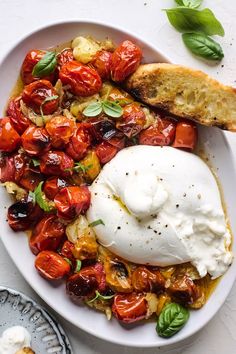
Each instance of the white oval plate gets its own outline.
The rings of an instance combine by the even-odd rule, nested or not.
[[[185,327],[176,335],[169,339],[163,339],[157,336],[154,321],[127,326],[120,324],[115,318],[108,322],[105,316],[84,306],[77,306],[70,301],[66,294],[64,283],[58,284],[49,283],[39,276],[34,267],[34,256],[29,250],[27,238],[23,232],[15,233],[9,228],[6,219],[6,209],[11,203],[6,191],[1,187],[0,192],[0,230],[2,241],[16,265],[27,281],[41,297],[44,301],[66,319],[78,327],[102,339],[127,346],[146,347],[162,346],[175,343],[188,337],[203,327],[217,312],[225,300],[232,286],[236,276],[236,261],[232,265],[203,309],[191,313],[190,319]],[[104,24],[87,21],[80,21],[76,22],[63,22],[48,26],[32,33],[15,45],[5,58],[0,65],[0,108],[2,112],[19,73],[21,64],[27,51],[34,48],[48,48],[60,43],[66,42],[78,35],[90,35],[101,40],[108,36],[118,43],[127,38],[133,39],[143,50],[145,62],[158,61],[169,61],[159,51],[144,41],[125,31]],[[211,162],[217,171],[224,192],[224,196],[233,233],[236,229],[236,219],[235,204],[236,198],[234,194],[236,177],[232,153],[224,138],[223,132],[215,128],[201,128],[200,137]]]

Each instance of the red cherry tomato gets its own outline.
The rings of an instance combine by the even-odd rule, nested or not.
[[[101,163],[104,164],[108,162],[116,155],[119,150],[118,148],[104,141],[95,147],[95,151]]]
[[[48,199],[53,200],[58,192],[58,191],[67,186],[68,186],[68,184],[65,180],[58,177],[51,177],[45,181],[43,188],[43,190],[45,194]]]
[[[73,263],[75,260],[75,259],[73,255],[74,245],[73,243],[67,240],[63,243],[63,245],[61,249],[60,254],[64,257],[70,259]]]
[[[74,300],[83,298],[84,299],[94,297],[96,289],[101,291],[105,290],[106,285],[105,284],[105,275],[103,267],[100,263],[97,263],[93,266],[88,266],[83,268],[77,273],[68,278],[66,286],[67,292]]]
[[[22,146],[27,153],[32,156],[38,156],[43,154],[49,150],[51,146],[50,141],[50,137],[45,128],[34,126],[36,125],[30,125],[23,134],[22,137]]]
[[[27,201],[21,201],[15,203],[8,208],[8,212],[7,217],[9,226],[15,231],[23,231],[29,229],[43,216],[43,212],[41,208],[36,204],[35,205],[31,202]]]
[[[0,159],[0,182],[3,183],[10,181],[14,182],[15,180],[15,169],[14,156],[1,156]]]
[[[10,117],[10,120],[15,130],[21,135],[27,128],[30,124],[31,123],[29,119],[26,117],[24,115],[21,111],[20,103],[21,97],[22,96],[20,96],[16,98],[11,100],[10,101],[8,105],[7,111],[6,111],[8,116]]]
[[[65,177],[72,175],[72,169],[74,166],[74,162],[72,158],[63,152],[61,151],[51,151],[44,154],[41,158],[40,167],[40,171],[45,174],[48,175],[56,176]]]
[[[61,51],[59,55],[57,57],[57,63],[59,67],[60,67],[69,62],[74,60],[73,53],[72,49],[70,48],[65,48],[65,49]]]
[[[111,62],[111,74],[112,80],[116,82],[120,82],[123,81],[137,69],[140,63],[142,56],[142,52],[140,48],[129,40],[127,40],[123,42],[117,47],[112,55]]]
[[[177,278],[172,282],[168,288],[168,290],[171,294],[177,301],[182,303],[185,305],[191,304],[198,299],[201,294],[200,288],[197,286],[189,276],[185,275],[184,277]]]
[[[145,114],[141,108],[137,103],[133,103],[126,105],[123,109],[123,114],[121,120],[116,124],[117,128],[121,130],[128,138],[130,138],[138,134],[143,128],[146,122],[146,118]]]
[[[71,89],[71,92],[75,94],[75,95],[87,97],[97,93],[100,91],[102,85],[102,81],[98,73],[93,69],[76,61],[70,61],[61,67],[61,69],[59,73],[59,77],[64,85],[70,85]]]
[[[32,236],[30,237],[29,244],[32,253],[36,255],[40,252],[44,250],[49,250],[56,251],[60,244],[65,233],[65,225],[63,225],[55,215],[45,216],[32,230]]]
[[[186,121],[181,121],[183,122],[178,122],[176,128],[176,133],[174,141],[172,146],[176,148],[181,148],[186,149],[192,151],[195,147],[197,143],[197,135],[198,137],[197,127],[195,123],[194,122]]]
[[[162,146],[169,145],[173,142],[175,135],[175,124],[172,120],[165,118],[161,119],[158,119],[157,123],[142,131],[141,132],[139,136],[139,144],[144,145]]]
[[[110,79],[110,75],[111,63],[112,53],[108,51],[103,50],[98,52],[97,52],[91,64],[99,74],[102,79],[104,80],[108,80]]]
[[[54,148],[63,148],[68,143],[76,128],[76,124],[73,120],[61,115],[62,116],[56,116],[49,120],[47,123],[45,127],[47,131],[51,138],[51,143]]]
[[[42,112],[46,115],[52,114],[52,113],[56,111],[59,105],[59,98],[56,91],[50,82],[46,80],[38,80],[24,87],[24,89],[22,93],[22,99],[26,105],[30,107],[38,114],[40,114],[42,109]],[[54,96],[57,96],[57,98],[50,100],[46,101],[46,99],[49,99]]]
[[[123,322],[127,323],[131,323],[142,319],[146,317],[147,311],[147,302],[145,299],[145,295],[141,294],[131,293],[127,294],[119,294],[115,295],[114,300],[112,307],[112,311],[115,316],[120,320]]]
[[[164,290],[165,286],[165,280],[164,278],[158,270],[152,270],[152,271],[148,269],[144,266],[140,266],[136,268],[132,274],[132,284],[135,291],[140,292],[152,292],[159,293],[159,292]]]
[[[43,57],[46,53],[45,51],[39,50],[32,50],[27,53],[27,54],[23,62],[21,69],[21,77],[24,84],[29,84],[34,81],[39,80],[40,78],[33,76],[32,73],[34,67]],[[53,73],[48,76],[45,76],[44,79],[53,82],[55,78],[55,73]]]
[[[49,280],[60,279],[69,274],[70,270],[70,266],[66,260],[58,254],[52,251],[46,250],[41,252],[37,255],[35,262],[35,266],[41,276]]]
[[[90,194],[89,189],[85,186],[72,186],[63,188],[59,191],[54,199],[55,205],[57,209],[58,218],[59,217],[66,219],[73,219],[78,215],[85,212],[89,208],[90,202]]]
[[[90,124],[85,123],[81,123],[77,125],[77,128],[72,137],[66,149],[66,153],[74,159],[74,160],[79,161],[85,156],[91,143],[91,137],[89,133],[90,125]]]
[[[8,117],[0,119],[0,151],[7,152],[11,152],[15,150],[15,149],[19,147],[21,140],[20,136],[14,128],[9,118]]]
[[[38,185],[43,179],[44,178],[39,169],[34,167],[31,167],[28,165],[23,168],[23,169],[21,177],[18,177],[17,182],[19,185],[28,191],[34,191],[35,189]]]

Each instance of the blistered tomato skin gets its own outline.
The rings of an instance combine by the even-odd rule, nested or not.
[[[53,200],[58,192],[63,188],[67,186],[68,186],[68,184],[64,179],[57,177],[52,177],[48,179],[47,179],[44,184],[43,186],[43,190],[45,194],[48,199]]]
[[[127,323],[131,323],[144,319],[147,313],[147,303],[143,294],[130,293],[128,294],[119,294],[115,295],[114,300],[112,307],[112,311],[116,318],[121,321]]]
[[[9,101],[8,107],[6,112],[9,117],[12,124],[16,131],[21,135],[27,129],[31,122],[30,121],[27,117],[25,117],[23,113],[21,111],[20,104],[21,96],[18,97],[13,99]]]
[[[116,155],[119,150],[118,148],[104,141],[96,146],[95,149],[96,154],[98,157],[101,164],[104,164],[108,162]]]
[[[45,128],[34,126],[36,125],[30,125],[26,130],[22,136],[22,145],[24,149],[29,155],[34,156],[39,156],[50,150],[51,145],[50,142],[50,137]]]
[[[57,57],[57,63],[59,68],[65,64],[69,62],[74,60],[73,54],[73,50],[70,48],[65,48],[65,49],[61,51],[59,55]]]
[[[148,269],[144,266],[140,266],[136,268],[132,274],[132,283],[133,287],[136,292],[151,292],[158,293],[164,290],[165,288],[165,280],[164,278],[158,270],[154,270],[152,271]]]
[[[32,72],[35,65],[42,59],[46,52],[45,51],[37,50],[32,50],[27,53],[27,54],[23,62],[21,69],[21,76],[22,80],[25,85],[32,83],[32,82],[41,79],[32,75]],[[48,76],[45,76],[44,79],[53,82],[55,78],[55,74],[53,73]]]
[[[51,176],[55,176],[66,177],[72,175],[72,170],[74,166],[74,162],[72,158],[65,153],[61,151],[50,151],[46,153],[41,157],[40,168],[40,170],[43,174]]]
[[[65,219],[71,220],[82,213],[83,213],[89,208],[91,196],[89,190],[86,186],[73,186],[69,187],[65,187],[59,191],[54,199],[55,205],[57,209],[57,213],[58,217]]]
[[[60,116],[56,116],[51,119],[47,123],[45,127],[51,139],[51,145],[55,148],[64,148],[67,143],[68,143],[76,128],[76,124],[73,120],[61,115]]]
[[[72,137],[66,149],[66,153],[75,160],[79,161],[83,158],[84,158],[91,144],[91,137],[89,133],[90,125],[86,123],[82,123],[77,125],[77,128]]]
[[[9,226],[15,231],[23,231],[29,229],[43,216],[43,212],[37,204],[35,205],[31,202],[25,201],[21,201],[23,202],[17,202],[12,205],[8,208],[8,215],[7,213],[8,222]]]
[[[37,114],[41,114],[41,109],[43,113],[43,114],[48,115],[54,113],[57,109],[59,105],[59,98],[56,91],[50,82],[46,80],[38,80],[24,87],[24,89],[22,93],[22,99],[25,104],[29,107],[33,109]],[[46,102],[45,100],[53,96],[57,96],[57,98],[51,100]]]
[[[47,251],[41,251],[37,256],[35,262],[35,266],[41,276],[49,280],[55,280],[60,279],[69,274],[71,268],[67,261],[65,259],[55,252],[46,250]]]
[[[90,96],[99,92],[101,88],[102,84],[102,80],[97,71],[91,68],[76,61],[70,61],[61,67],[59,74],[59,77],[64,85],[70,85],[70,89],[73,94],[84,97]]]
[[[140,104],[134,103],[133,103],[126,105],[123,109],[123,113],[122,117],[118,123],[117,121],[117,128],[121,130],[128,138],[130,138],[138,134],[143,128],[146,122],[146,119],[145,114],[139,105]]]
[[[142,56],[142,52],[140,48],[129,40],[127,40],[123,42],[117,47],[112,55],[111,62],[111,77],[113,81],[118,82],[122,82],[137,69],[140,63]]]
[[[17,132],[14,128],[11,122],[9,117],[4,118],[0,119],[0,151],[7,152],[11,152],[18,148],[21,142],[21,138]]]
[[[63,225],[55,215],[46,216],[33,228],[29,243],[32,253],[36,255],[40,252],[44,250],[49,250],[56,251],[61,243],[62,239],[65,234],[65,225]]]
[[[15,180],[15,172],[14,157],[12,156],[4,156],[0,157],[0,182],[3,183],[10,181],[14,182]]]
[[[175,122],[167,118],[163,118],[158,120],[157,123],[142,131],[141,132],[139,136],[139,144],[144,145],[162,146],[171,145],[175,137],[176,126]]]
[[[110,78],[111,63],[112,53],[108,51],[103,50],[96,53],[95,57],[91,63],[92,65],[96,70],[99,74],[103,81],[104,80],[109,80]]]
[[[196,125],[194,122],[186,121],[181,121],[183,122],[178,122],[176,128],[176,132],[175,139],[172,146],[176,148],[182,148],[191,151],[196,147],[198,134]]]
[[[35,189],[38,185],[44,178],[45,177],[41,174],[39,169],[34,167],[32,167],[27,164],[24,168],[23,171],[22,175],[17,180],[17,182],[19,185],[20,186],[28,191],[34,191]]]
[[[63,245],[60,252],[61,256],[62,256],[71,260],[72,262],[76,260],[75,259],[73,255],[74,245],[73,243],[67,240],[63,243]]]

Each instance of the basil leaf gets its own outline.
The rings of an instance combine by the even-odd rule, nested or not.
[[[36,159],[32,158],[31,160],[34,166],[34,167],[38,167],[40,165],[40,161]]]
[[[99,102],[94,102],[88,105],[83,111],[83,115],[87,116],[88,117],[93,117],[98,115],[102,113],[102,104],[99,100]]]
[[[73,168],[74,171],[79,172],[80,169],[83,173],[86,173],[89,169],[93,167],[93,165],[91,164],[87,166],[84,165],[78,162],[75,162],[75,166]]]
[[[46,53],[42,58],[34,67],[32,71],[32,75],[36,77],[43,77],[48,75],[52,73],[55,69],[57,64],[56,53],[54,52],[46,52]]]
[[[200,57],[210,60],[221,60],[224,56],[224,55],[223,51],[220,45],[215,41],[209,37],[203,34],[197,33],[186,33],[182,35],[182,37],[183,41],[187,48],[194,54]]]
[[[88,225],[88,226],[93,227],[97,226],[98,225],[105,225],[102,219],[97,219],[99,220],[96,220]]]
[[[165,9],[168,18],[170,23],[180,32],[201,32],[207,35],[217,35],[224,36],[224,30],[221,24],[216,18],[213,13],[210,9],[205,9],[200,11],[192,8],[184,7],[179,7],[171,9]]]
[[[42,181],[41,181],[34,191],[34,193],[33,191],[35,197],[34,197],[36,202],[40,207],[42,209],[46,212],[50,212],[53,208],[51,206],[47,201],[43,192],[42,191],[42,186],[44,182]]]
[[[76,263],[75,273],[78,273],[81,269],[82,264],[81,260],[78,260],[77,258]]]
[[[98,290],[96,290],[95,293],[96,294],[94,298],[86,302],[90,303],[94,302],[96,300],[101,300],[105,301],[104,300],[106,301],[111,299],[115,296],[114,294],[112,295],[105,296],[101,294],[100,294]]]
[[[202,4],[203,0],[175,0],[175,1],[178,5],[192,8],[197,8]]]
[[[103,101],[102,104],[103,109],[104,113],[113,118],[119,118],[123,114],[123,110],[121,106],[118,103],[110,101],[106,100],[108,101]]]
[[[166,306],[165,306],[160,315],[157,322],[156,330],[158,334],[162,337],[170,337],[177,333],[180,329],[181,330],[188,320],[189,318],[189,310],[180,305],[176,303],[171,303]]]

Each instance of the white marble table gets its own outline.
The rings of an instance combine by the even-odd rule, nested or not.
[[[60,19],[96,19],[121,26],[147,39],[167,54],[174,62],[184,64],[204,70],[225,83],[236,86],[236,0],[205,0],[204,5],[212,9],[223,24],[226,32],[225,38],[220,38],[225,54],[225,58],[220,66],[209,66],[191,56],[182,44],[179,33],[172,29],[167,22],[165,15],[160,9],[173,6],[174,0],[0,0],[0,59],[17,39],[40,26]],[[127,348],[105,342],[89,335],[73,326],[51,311],[64,327],[71,341],[75,354],[139,354],[143,353],[148,354],[154,353],[163,354],[200,354],[204,353],[211,354],[236,354],[236,283],[226,302],[219,312],[209,324],[196,335],[184,342],[174,347],[144,349]],[[15,288],[25,293],[44,305],[43,301],[39,298],[22,277],[7,254],[2,244],[0,242],[0,284]],[[236,151],[236,135],[228,133],[227,138],[233,150]]]

